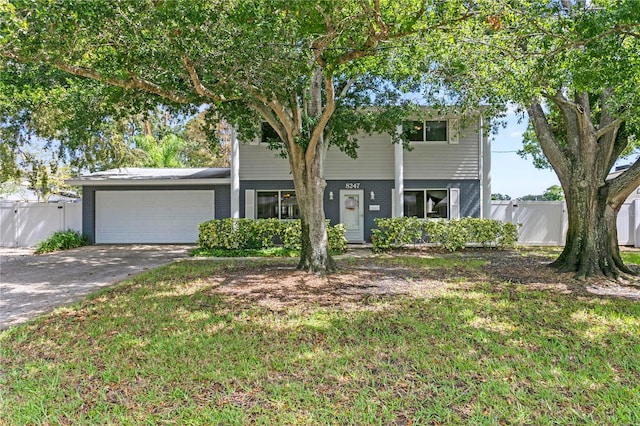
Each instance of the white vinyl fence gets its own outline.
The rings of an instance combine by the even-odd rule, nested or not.
[[[32,246],[51,235],[54,231],[71,229],[82,232],[82,203],[46,203],[0,202],[0,247],[25,247]],[[492,201],[490,218],[505,222],[513,222],[519,226],[519,244],[528,245],[564,245],[568,219],[565,202],[520,201],[512,200],[510,201]],[[640,198],[623,204],[618,215],[617,225],[619,244],[640,247]]]
[[[7,247],[29,247],[48,237],[55,231],[71,229],[82,232],[82,203],[37,203],[15,202],[0,202],[0,246]]]
[[[564,245],[568,221],[568,217],[565,203],[561,201],[546,202],[538,201],[523,201],[514,200],[510,201],[492,201],[490,218],[504,222],[512,222],[519,226],[519,244],[530,245]],[[640,247],[640,198],[623,204],[618,214],[617,223],[619,244]]]

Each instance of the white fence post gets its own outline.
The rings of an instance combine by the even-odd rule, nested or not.
[[[632,203],[634,215],[633,219],[630,223],[632,224],[629,233],[634,236],[634,247],[640,247],[640,199],[634,199]]]

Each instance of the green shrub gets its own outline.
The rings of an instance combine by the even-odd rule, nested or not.
[[[240,248],[240,241],[233,219],[223,219],[221,220],[213,220],[201,223],[198,228],[199,232],[197,242],[198,246],[205,248],[221,248],[230,250]]]
[[[237,219],[237,227],[236,231],[238,235],[239,244],[239,248],[248,249],[262,249],[274,247],[275,243],[274,238],[280,235],[282,223],[277,219],[270,219],[261,219],[257,220],[251,219]],[[231,221],[232,224],[234,219],[224,219]]]
[[[375,219],[377,228],[372,231],[373,252],[380,252],[395,248],[399,248],[411,244],[428,242],[454,252],[464,248],[469,244],[480,245],[484,247],[493,247],[506,248],[515,246],[517,239],[517,227],[512,223],[502,223],[496,220],[473,218],[466,218],[446,220],[438,219],[431,219],[423,220],[415,218],[401,217],[397,218],[385,218]]]
[[[88,240],[87,237],[76,231],[70,230],[65,231],[59,231],[55,232],[45,240],[39,242],[36,247],[35,253],[39,254],[53,252],[53,251],[64,250],[83,246],[88,244]]]
[[[502,223],[502,227],[498,235],[497,242],[498,247],[505,248],[512,248],[516,245],[518,238],[518,229],[515,224],[510,222]]]
[[[199,235],[197,243],[199,247],[203,249],[216,250],[220,249],[233,251],[244,250],[262,250],[275,247],[276,241],[280,242],[285,249],[299,251],[301,247],[301,220],[283,221],[275,219],[228,219],[214,220],[204,222],[199,225]],[[345,235],[346,229],[341,224],[331,227],[327,219],[327,225],[329,245],[329,249],[332,254],[344,253],[347,241]]]
[[[432,242],[444,248],[449,251],[456,251],[465,248],[468,242],[472,242],[470,239],[471,233],[469,229],[469,223],[463,221],[459,219],[454,219],[447,221],[438,221],[442,226],[439,227],[437,237],[428,233]]]
[[[280,234],[281,241],[284,248],[292,249],[298,251],[301,249],[301,239],[302,233],[300,220],[296,220],[292,221],[284,222]]]
[[[333,226],[329,226],[329,221],[327,221],[328,243],[331,254],[341,254],[346,252],[347,244],[348,241],[346,237],[346,227],[342,224],[337,224]]]
[[[396,218],[377,218],[375,221],[377,228],[372,230],[372,235],[373,251],[376,252],[384,251],[389,249],[402,247],[409,244],[413,244],[417,242],[423,242],[423,225],[417,218],[411,217],[400,217]]]

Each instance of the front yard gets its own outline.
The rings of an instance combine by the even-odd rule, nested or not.
[[[439,424],[640,424],[640,303],[634,298],[611,297],[617,287],[606,283],[582,283],[554,273],[544,266],[553,256],[548,250],[491,251],[471,250],[458,254],[417,250],[383,256],[339,259],[340,272],[324,280],[294,271],[295,259],[237,260],[186,260],[139,275],[78,305],[0,334],[0,424],[383,424],[406,425]],[[592,294],[604,288],[607,295]],[[636,288],[626,287],[632,296]]]

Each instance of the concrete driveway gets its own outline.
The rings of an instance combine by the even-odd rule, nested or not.
[[[0,330],[29,320],[40,314],[48,312],[57,307],[72,303],[101,288],[109,286],[137,273],[186,257],[193,246],[181,245],[128,245],[124,246],[98,245],[85,247],[43,255],[32,255],[30,250],[0,248]]]

